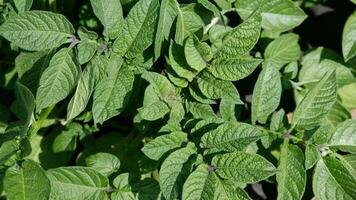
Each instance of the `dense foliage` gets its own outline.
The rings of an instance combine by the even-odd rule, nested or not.
[[[132,199],[143,200],[230,200],[263,199],[297,200],[315,198],[319,200],[356,200],[356,121],[352,116],[356,108],[356,15],[354,1],[342,0],[213,0],[83,0],[0,0],[0,143],[0,198],[12,200],[128,200]],[[319,20],[328,13],[334,14],[330,18]]]

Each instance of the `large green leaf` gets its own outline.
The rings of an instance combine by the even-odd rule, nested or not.
[[[128,58],[132,58],[140,54],[153,43],[154,37],[154,33],[156,29],[156,24],[158,16],[159,6],[159,0],[139,0],[135,5],[130,11],[127,17],[126,17],[122,32],[122,36],[116,39],[113,47],[115,52],[119,53],[119,54]]]
[[[48,200],[50,195],[51,189],[50,182],[41,166],[35,162],[30,160],[25,160],[17,166],[17,165],[10,168],[6,170],[6,173],[4,179],[4,189],[9,200]]]
[[[49,66],[43,73],[40,79],[39,87],[37,92],[36,101],[36,110],[40,110],[44,108],[48,107],[62,100],[67,97],[77,84],[81,71],[80,67],[76,59],[72,48],[63,48],[54,55],[50,61]]]
[[[207,148],[211,151],[237,151],[242,150],[252,143],[255,142],[265,135],[256,128],[251,125],[245,123],[237,122],[226,122],[217,128],[205,134],[204,135],[201,140],[201,145],[203,148]]]
[[[268,66],[271,65],[274,67],[279,68],[283,67],[283,65],[294,61],[297,61],[300,56],[301,52],[300,45],[299,47],[298,42],[299,36],[293,33],[286,33],[288,34],[284,34],[275,40],[270,43],[265,50],[264,55],[265,59],[268,64]]]
[[[261,123],[266,123],[268,118],[277,108],[279,104],[282,93],[282,85],[279,71],[275,68],[271,66],[266,66],[261,72],[256,83],[253,91],[252,102],[252,108],[251,119],[254,124],[257,120]]]
[[[162,155],[173,149],[177,148],[181,146],[183,142],[187,141],[187,134],[183,132],[172,132],[172,133],[156,137],[155,139],[151,141],[144,145],[145,146],[141,149],[144,154],[150,158],[156,160],[161,159]]]
[[[291,29],[299,25],[306,19],[307,15],[298,7],[290,0],[237,0],[235,4],[237,11],[242,18],[245,19],[254,11],[259,8],[262,16],[262,27],[267,30],[278,31],[283,32]]]
[[[157,30],[161,30],[156,32],[154,44],[154,54],[155,60],[159,58],[166,47],[165,45],[169,44],[170,39],[171,35],[171,29],[178,12],[176,5],[176,0],[164,0],[166,1],[161,1],[159,18],[158,21]]]
[[[63,167],[59,168],[51,169],[47,171],[47,175],[50,180],[51,184],[51,191],[50,200],[70,200],[74,199],[79,200],[85,200],[108,199],[106,192],[107,187],[109,183],[106,177],[95,170],[90,168],[84,167]]]
[[[222,178],[231,180],[235,180],[244,183],[254,183],[265,179],[275,174],[276,173],[276,169],[273,164],[269,162],[261,156],[256,154],[252,154],[243,152],[236,151],[238,152],[224,154],[215,156],[212,161],[212,164],[216,166],[216,171]]]
[[[352,119],[350,119],[343,122],[338,125],[336,130],[329,141],[328,140],[328,145],[330,146],[339,148],[343,150],[354,152],[356,151],[356,139],[355,135],[356,129],[356,120]]]
[[[102,123],[106,120],[121,113],[128,101],[128,97],[131,93],[133,85],[134,79],[134,75],[132,71],[125,66],[121,66],[123,61],[118,57],[114,57],[116,58],[111,58],[110,62],[114,69],[110,72],[107,77],[104,77],[95,89],[94,93],[93,102],[93,107],[92,109],[94,121],[96,123]]]
[[[355,186],[356,182],[356,178],[354,174],[350,173],[350,171],[345,167],[341,161],[336,158],[330,156],[326,156],[317,163],[314,174],[313,179],[313,190],[315,195],[318,200],[330,200],[334,199],[347,200],[356,199],[356,190]]]
[[[124,21],[122,9],[120,1],[114,0],[90,0],[92,7],[95,14],[99,19],[103,25],[104,27],[104,35],[110,38],[110,39],[114,39],[120,35]]]
[[[356,33],[356,12],[354,12],[347,20],[345,25],[344,27],[342,39],[342,48],[344,59],[347,61],[354,57],[356,54],[356,41],[355,37]]]
[[[209,171],[209,166],[206,164],[200,164],[195,171],[191,173],[185,182],[183,186],[183,188],[182,199],[187,200],[209,200],[213,199],[216,188],[217,189],[216,185],[219,178],[217,177],[215,173]]]
[[[143,107],[138,109],[140,115],[142,119],[150,121],[153,121],[164,117],[170,110],[168,106],[165,102],[159,100],[152,103],[153,104],[146,105]]]
[[[244,78],[250,75],[258,66],[262,61],[261,59],[258,59],[246,56],[236,56],[234,57],[221,57],[213,60],[212,64],[211,65],[208,69],[214,76],[220,79],[225,80],[236,81]]]
[[[192,165],[194,161],[193,156],[196,152],[196,147],[195,149],[194,144],[188,143],[188,146],[175,151],[166,158],[162,164],[159,172],[160,178],[160,185],[163,196],[168,200],[173,200],[177,198],[181,195],[183,183],[188,176],[192,169]]]
[[[96,56],[89,62],[83,71],[81,75],[75,92],[73,96],[68,105],[67,112],[67,120],[71,120],[80,114],[86,107],[94,90],[95,87],[100,81],[103,77],[105,73],[105,69],[109,61],[105,56]]]
[[[239,55],[243,55],[248,54],[250,50],[254,47],[258,40],[260,35],[261,25],[261,17],[260,13],[256,12],[235,28],[223,34],[222,33],[222,38],[214,42],[214,46],[218,55],[222,57],[222,56],[227,57],[231,57]]]
[[[92,168],[106,176],[108,176],[115,172],[119,170],[120,166],[120,161],[115,155],[108,153],[98,152],[100,153],[93,154],[87,157],[85,160],[87,166]]]
[[[298,105],[293,115],[292,126],[298,129],[311,129],[317,126],[320,122],[326,115],[332,107],[336,101],[336,94],[337,86],[336,82],[335,71],[331,71],[326,73],[322,79],[316,84],[314,88],[309,91]]]
[[[70,42],[69,37],[71,37],[74,32],[74,29],[71,23],[62,15],[51,12],[45,11],[26,11],[13,16],[0,26],[0,34],[8,40],[21,48],[32,51],[48,50],[49,49],[55,48],[65,43]]]
[[[240,99],[239,93],[238,92],[233,84],[229,81],[220,80],[212,76],[211,74],[207,73],[203,73],[198,77],[197,78],[197,83],[200,90],[203,95],[210,99],[216,100],[215,99],[225,98],[229,99],[233,101],[237,104],[241,104],[243,103]]]
[[[304,157],[303,153],[299,147],[295,145],[289,144],[289,140],[285,140],[285,142],[282,147],[279,163],[279,165],[277,169],[276,178],[278,186],[277,191],[278,189],[278,195],[277,199],[281,200],[288,199],[299,200],[302,198],[306,185],[306,171],[304,168]]]

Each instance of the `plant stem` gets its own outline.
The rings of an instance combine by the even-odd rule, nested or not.
[[[28,138],[30,141],[32,137],[41,129],[43,124],[53,109],[54,109],[55,105],[55,104],[51,106],[42,111],[38,119],[35,123],[33,127],[33,128],[28,136]]]
[[[255,126],[259,129],[263,131],[269,132],[274,134],[281,138],[285,138],[286,137],[291,139],[296,142],[300,142],[305,143],[305,141],[299,138],[292,135],[290,135],[290,132],[286,132],[288,133],[283,135],[282,133],[275,131],[264,128],[266,127],[259,126]]]

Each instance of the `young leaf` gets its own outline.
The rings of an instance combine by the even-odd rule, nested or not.
[[[62,167],[60,168],[51,169],[47,171],[47,175],[50,180],[51,184],[51,190],[50,199],[57,200],[72,199],[81,200],[108,199],[107,195],[105,191],[109,183],[108,179],[106,177],[95,170],[87,167]]]
[[[280,110],[274,113],[273,114],[271,118],[270,129],[271,130],[276,131],[280,131],[287,128],[285,128],[285,123],[287,120],[286,118],[284,109],[280,109]]]
[[[36,110],[40,110],[44,108],[48,107],[62,100],[68,96],[75,86],[77,84],[81,71],[80,67],[74,55],[73,49],[69,48],[63,48],[56,53],[52,58],[47,69],[43,73],[40,79],[39,87],[37,92],[36,101]]]
[[[190,82],[194,79],[197,73],[195,69],[190,67],[184,54],[184,48],[178,44],[172,41],[171,40],[171,44],[169,48],[169,63],[171,66],[173,70],[178,76],[186,79]]]
[[[133,58],[140,54],[152,44],[154,39],[154,34],[158,16],[159,6],[159,0],[139,0],[135,5],[130,11],[124,22],[122,33],[122,36],[116,39],[113,47],[115,52],[119,54],[128,58]]]
[[[86,107],[94,90],[95,87],[100,81],[103,77],[105,73],[105,69],[109,62],[109,60],[104,56],[96,56],[89,62],[83,71],[81,75],[74,95],[70,101],[68,105],[67,112],[67,120],[71,120],[80,114]]]
[[[236,185],[233,181],[225,180],[220,180],[220,178],[217,182],[217,188],[215,194],[215,199],[228,200],[237,200],[235,199],[242,200],[251,200],[251,199],[246,192],[241,188],[237,186]]]
[[[240,99],[239,93],[238,92],[233,84],[229,81],[220,80],[213,77],[210,73],[204,73],[197,77],[197,83],[200,90],[203,95],[210,99],[216,99],[225,98],[229,99],[233,101],[237,104],[243,104],[243,103]]]
[[[93,154],[89,156],[85,159],[85,162],[87,166],[92,168],[106,176],[108,176],[115,172],[119,170],[120,166],[120,161],[115,155],[107,153],[103,153],[102,152],[94,154]]]
[[[279,71],[275,68],[271,66],[266,66],[261,72],[256,83],[253,91],[252,102],[252,108],[251,119],[253,124],[257,121],[263,124],[266,122],[271,113],[275,111],[279,105],[282,92],[282,86]]]
[[[46,11],[27,11],[18,14],[11,17],[4,23],[0,26],[0,35],[21,48],[31,51],[36,51],[47,50],[58,47],[65,43],[70,42],[69,38],[74,34],[74,29],[72,25],[63,15],[50,12]]]
[[[313,190],[315,195],[318,200],[330,200],[334,199],[347,200],[356,199],[356,190],[354,186],[356,182],[356,178],[354,174],[350,173],[350,171],[345,167],[341,161],[331,156],[327,156],[320,160],[319,160],[316,166],[313,178]]]
[[[175,89],[174,85],[172,85],[166,77],[160,74],[153,72],[149,72],[147,71],[142,74],[142,78],[148,81],[152,86],[154,90],[161,99],[161,100],[165,100],[176,93],[176,89]]]
[[[335,71],[331,71],[326,73],[322,79],[318,82],[316,86],[307,93],[303,99],[298,105],[293,115],[292,126],[298,129],[305,129],[307,130],[316,127],[329,111],[336,101],[336,88],[337,90],[336,82]]]
[[[235,28],[225,33],[222,38],[220,42],[215,42],[214,45],[217,49],[217,54],[222,57],[231,57],[239,55],[244,55],[248,54],[250,50],[254,47],[258,40],[260,35],[261,25],[261,17],[260,13],[256,12]]]
[[[355,135],[356,129],[356,120],[350,119],[339,124],[335,132],[332,136],[328,143],[328,145],[342,149],[348,151],[355,152],[356,150],[356,139]]]
[[[243,123],[239,122],[226,122],[217,128],[205,134],[204,135],[201,140],[201,145],[203,148],[207,148],[213,151],[237,151],[242,150],[252,143],[255,142],[265,135],[254,127],[248,124]]]
[[[99,45],[96,41],[90,40],[83,40],[77,45],[78,51],[78,60],[81,65],[85,64],[86,63],[93,57],[99,46]]]
[[[219,57],[216,59],[214,59],[210,67],[208,68],[209,72],[217,78],[224,80],[236,81],[244,78],[250,75],[258,66],[262,61],[261,59],[256,59],[251,57],[245,56],[236,56],[232,57]]]
[[[244,183],[254,183],[265,179],[275,174],[276,173],[276,169],[273,164],[269,162],[265,159],[257,154],[253,154],[242,152],[237,151],[237,152],[214,156],[213,161],[212,159],[212,164],[216,166],[216,171],[218,175],[225,179],[234,180]]]
[[[303,10],[298,7],[290,0],[238,0],[235,4],[237,11],[242,18],[245,19],[253,12],[258,8],[261,10],[262,20],[262,27],[267,30],[283,32],[291,29],[299,25],[306,19],[307,15],[303,11]]]
[[[32,199],[41,200],[48,200],[49,198],[51,189],[50,182],[41,166],[35,162],[30,160],[26,160],[18,166],[14,166],[6,170],[4,181],[4,189],[6,193],[8,199],[17,200],[28,200]]]
[[[92,109],[94,121],[96,123],[102,123],[108,119],[119,114],[127,103],[128,97],[131,93],[133,85],[134,79],[134,75],[132,71],[125,66],[121,66],[123,62],[121,58],[117,57],[110,61],[116,68],[111,71],[107,77],[106,77],[100,82],[95,90],[93,100],[93,107]]]
[[[156,137],[155,139],[147,143],[141,150],[143,153],[151,159],[156,160],[161,159],[162,155],[171,150],[180,147],[183,142],[187,141],[187,134],[183,132],[172,132],[172,133]]]
[[[297,200],[302,198],[306,185],[306,171],[304,168],[304,157],[303,153],[299,147],[295,145],[289,144],[289,140],[285,140],[281,150],[280,160],[279,161],[279,165],[277,169],[276,178],[278,186],[277,191],[278,189],[278,195],[277,199],[281,200],[288,199],[293,199]]]
[[[90,0],[93,10],[94,14],[99,18],[104,27],[104,35],[110,38],[110,39],[114,39],[118,37],[121,34],[122,26],[124,22],[123,14],[121,5],[120,1],[114,0]]]
[[[182,191],[182,186],[185,180],[188,176],[192,168],[192,165],[194,161],[193,156],[196,152],[196,149],[193,144],[189,143],[188,142],[188,146],[175,151],[168,156],[164,161],[161,166],[159,176],[160,174],[160,185],[163,196],[168,200],[173,200],[180,196]]]
[[[182,199],[187,200],[208,200],[213,199],[214,194],[216,189],[216,185],[219,178],[218,178],[214,172],[210,172],[209,170],[209,166],[206,164],[200,164],[195,171],[191,173],[185,182],[183,186],[183,188]]]
[[[355,38],[356,24],[356,12],[354,12],[347,20],[345,25],[344,27],[342,39],[342,50],[345,61],[347,61],[354,57],[356,54],[356,42]]]
[[[298,46],[298,42],[299,36],[293,33],[286,33],[288,34],[284,34],[275,40],[270,43],[267,47],[264,53],[264,56],[266,60],[268,66],[271,66],[270,65],[279,69],[285,64],[295,61],[297,61],[301,54],[301,50],[299,44]]]
[[[227,121],[232,121],[237,120],[236,111],[235,113],[236,107],[236,103],[228,99],[222,98],[224,99],[221,99],[219,107],[219,111],[222,118]]]
[[[192,35],[187,38],[184,48],[184,52],[188,65],[192,68],[199,72],[200,71],[207,67],[207,63],[212,57],[213,56],[209,45],[205,43],[199,41],[199,39],[194,35]]]
[[[319,160],[321,157],[320,153],[317,147],[318,146],[316,146],[312,144],[307,144],[305,151],[305,166],[306,170],[308,170],[312,168]]]

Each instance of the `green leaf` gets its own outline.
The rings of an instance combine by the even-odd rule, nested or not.
[[[104,56],[96,56],[90,61],[84,69],[81,75],[75,92],[73,96],[68,105],[67,112],[67,120],[70,120],[78,116],[82,112],[83,112],[87,105],[93,92],[94,92],[95,87],[100,81],[103,77],[105,73],[105,69],[109,62],[109,60]]]
[[[336,101],[336,93],[337,87],[336,82],[335,71],[331,71],[326,73],[322,79],[315,85],[315,87],[308,92],[303,99],[297,106],[295,111],[293,115],[292,123],[292,127],[299,129],[305,129],[307,130],[316,127],[329,111]]]
[[[134,80],[134,75],[132,71],[125,66],[121,66],[123,62],[121,58],[117,57],[109,61],[116,64],[112,67],[116,67],[109,75],[102,80],[96,88],[94,93],[93,102],[93,106],[92,110],[93,114],[94,122],[101,124],[108,119],[121,113],[127,103],[128,98],[131,94],[132,89]]]
[[[234,180],[238,181],[242,183],[254,183],[265,179],[275,174],[276,173],[276,169],[273,164],[269,162],[265,159],[257,154],[253,154],[242,152],[237,151],[237,152],[214,156],[212,163],[216,166],[217,170],[216,171],[218,175],[225,179]]]
[[[313,144],[308,144],[306,145],[305,154],[305,166],[306,170],[308,170],[312,168],[319,160],[321,157],[320,153],[317,146]]]
[[[4,189],[6,193],[8,199],[15,200],[48,200],[50,195],[51,188],[50,186],[50,182],[41,166],[35,162],[30,160],[23,161],[19,166],[14,166],[6,170],[6,173],[4,179]]]
[[[31,7],[33,3],[33,0],[15,0],[13,1],[14,3],[16,8],[19,13],[22,12],[30,10]]]
[[[50,199],[57,200],[68,200],[72,199],[81,200],[87,200],[106,199],[108,198],[106,192],[105,192],[109,183],[108,179],[106,177],[95,170],[87,167],[63,167],[59,168],[51,169],[47,171],[47,175],[50,180],[51,184],[51,192]]]
[[[135,5],[130,11],[127,17],[126,17],[122,32],[122,36],[116,39],[113,47],[115,52],[119,54],[128,58],[133,58],[140,54],[152,44],[154,39],[154,33],[156,29],[156,25],[158,16],[159,6],[159,0],[139,0]]]
[[[285,126],[287,120],[286,118],[284,109],[283,108],[278,111],[274,113],[273,114],[271,118],[270,129],[270,130],[275,131],[280,131],[287,128]]]
[[[205,164],[200,164],[195,171],[191,173],[185,182],[183,186],[183,188],[182,199],[187,200],[209,200],[213,199],[214,193],[216,189],[216,184],[218,180],[218,177],[213,172],[209,171],[209,166]]]
[[[341,161],[331,156],[327,156],[320,160],[319,160],[316,166],[313,178],[313,189],[315,196],[318,200],[330,200],[334,199],[347,200],[356,199],[356,191],[355,187],[356,179],[354,175],[345,167]]]
[[[237,120],[236,110],[236,106],[235,102],[232,101],[228,99],[222,98],[224,99],[221,99],[219,107],[219,111],[221,116],[224,120],[229,121]]]
[[[142,119],[150,121],[153,121],[164,117],[170,110],[168,106],[165,102],[161,101],[157,101],[155,102],[138,109],[140,115]]]
[[[298,44],[299,36],[293,33],[288,33],[282,35],[275,40],[270,43],[269,44],[265,50],[264,55],[266,62],[270,65],[279,69],[284,65],[294,61],[298,60],[301,54],[301,50],[299,45]]]
[[[213,151],[229,151],[229,152],[242,150],[252,143],[255,142],[265,135],[256,128],[248,124],[239,122],[225,122],[225,123],[205,134],[204,135],[201,140],[201,145],[203,148],[207,148]]]
[[[87,166],[92,168],[106,176],[108,176],[115,172],[119,170],[120,166],[120,160],[114,155],[113,154],[100,152],[100,153],[93,154],[87,157],[85,160]]]
[[[339,148],[343,150],[354,152],[356,151],[356,137],[354,136],[356,131],[356,120],[350,119],[343,122],[338,125],[336,130],[329,141],[328,140],[328,145],[334,147]]]
[[[194,35],[192,35],[187,38],[184,48],[184,52],[188,65],[192,68],[199,72],[200,71],[207,67],[207,63],[212,57],[213,56],[209,45],[205,43],[199,41],[199,39]]]
[[[256,59],[251,57],[245,56],[237,56],[233,57],[219,57],[216,59],[214,59],[210,67],[208,68],[209,72],[217,78],[224,80],[236,81],[244,78],[250,75],[258,66],[262,61],[261,59]]]
[[[165,49],[171,38],[171,29],[178,12],[176,5],[176,0],[164,0],[166,1],[161,1],[157,30],[161,30],[156,32],[154,44],[154,54],[155,60],[157,60]]]
[[[252,104],[251,119],[253,124],[257,121],[263,124],[267,121],[268,117],[276,110],[279,105],[282,93],[282,85],[279,71],[275,68],[266,66],[261,72],[256,83],[253,92],[252,100]]]
[[[99,36],[98,35],[96,32],[87,30],[85,27],[82,26],[78,28],[77,33],[80,39],[83,40],[97,40]]]
[[[74,34],[74,29],[72,25],[63,15],[50,12],[46,11],[26,11],[13,16],[0,26],[0,34],[8,40],[13,43],[17,46],[26,50],[35,51],[47,50],[58,47],[65,43],[70,42],[69,38]]]
[[[179,147],[181,146],[183,142],[187,141],[187,134],[183,132],[172,132],[172,133],[164,135],[159,136],[157,137],[153,140],[144,145],[144,146],[141,150],[145,155],[151,159],[155,160],[159,160],[162,156],[163,155],[169,151]]]
[[[55,138],[53,142],[53,152],[56,153],[61,153],[72,152],[76,149],[77,143],[77,133],[71,130],[64,130],[66,131],[62,131],[59,135],[58,134]]]
[[[99,18],[104,27],[104,35],[110,38],[110,39],[114,39],[118,37],[121,34],[122,26],[124,22],[123,13],[120,1],[114,0],[90,0],[93,10],[94,14]]]
[[[188,143],[188,146],[175,151],[168,156],[164,161],[161,166],[159,174],[160,176],[160,185],[161,191],[164,197],[168,200],[172,200],[176,198],[181,195],[183,183],[188,176],[192,168],[192,165],[194,161],[193,156],[196,152],[196,147],[195,149],[194,144]]]
[[[306,171],[304,168],[304,157],[303,153],[299,147],[295,145],[289,144],[289,140],[285,140],[281,150],[280,160],[279,161],[279,165],[277,169],[276,178],[278,186],[277,191],[278,189],[278,195],[277,199],[281,200],[288,199],[293,199],[297,200],[302,198],[306,185]]]
[[[2,142],[0,148],[0,164],[2,164],[4,163],[20,149],[19,146],[19,144],[14,140],[7,140],[9,141]]]
[[[355,37],[356,25],[356,12],[354,12],[347,20],[345,25],[344,27],[342,39],[342,50],[345,61],[347,61],[354,57],[356,54],[356,41]]]
[[[243,189],[238,187],[233,181],[226,180],[222,180],[219,179],[218,183],[217,181],[217,188],[215,194],[215,199],[224,200],[251,200],[251,199],[248,195]]]
[[[217,51],[218,55],[222,57],[231,57],[239,55],[244,55],[248,54],[250,50],[254,47],[258,40],[260,35],[261,25],[261,15],[257,12],[256,12],[235,28],[223,34],[221,39],[217,41],[213,44]]]
[[[66,98],[74,88],[78,81],[81,71],[80,67],[76,59],[75,60],[73,49],[69,48],[63,48],[54,55],[51,60],[47,69],[43,73],[40,79],[39,87],[37,92],[36,101],[36,110],[40,110],[44,108],[48,107]]]
[[[190,82],[194,79],[197,73],[195,69],[190,67],[184,54],[184,47],[172,41],[169,49],[169,63],[174,71],[178,76],[186,79]]]
[[[148,81],[152,86],[154,90],[161,100],[166,100],[176,94],[176,90],[174,86],[175,85],[172,85],[166,77],[162,75],[155,72],[149,72],[147,71],[142,74],[142,78]]]
[[[82,40],[84,41],[79,41],[81,42],[77,45],[78,51],[78,60],[81,65],[82,65],[88,62],[93,57],[97,50],[99,46],[99,45],[96,41],[90,40]]]
[[[19,116],[23,122],[23,126],[21,132],[21,136],[25,136],[26,135],[30,125],[31,125],[31,121],[35,107],[35,99],[31,91],[25,86],[18,82],[17,81],[15,91],[16,97],[16,101],[14,102],[16,111],[22,115],[20,116]]]
[[[217,117],[214,112],[210,105],[197,102],[193,101],[190,101],[189,104],[189,109],[190,113],[194,116],[195,119],[206,119],[215,118]]]
[[[306,19],[307,15],[303,11],[303,10],[296,6],[293,1],[287,0],[237,0],[235,6],[239,15],[244,19],[245,19],[253,12],[258,8],[261,10],[262,20],[262,27],[267,30],[277,31],[282,32],[286,31],[298,26]]]
[[[240,99],[239,93],[238,92],[233,84],[229,81],[220,80],[213,77],[210,73],[204,73],[197,77],[197,83],[200,90],[203,95],[210,99],[216,99],[225,98],[229,99],[233,101],[237,104],[243,104],[243,103]]]

